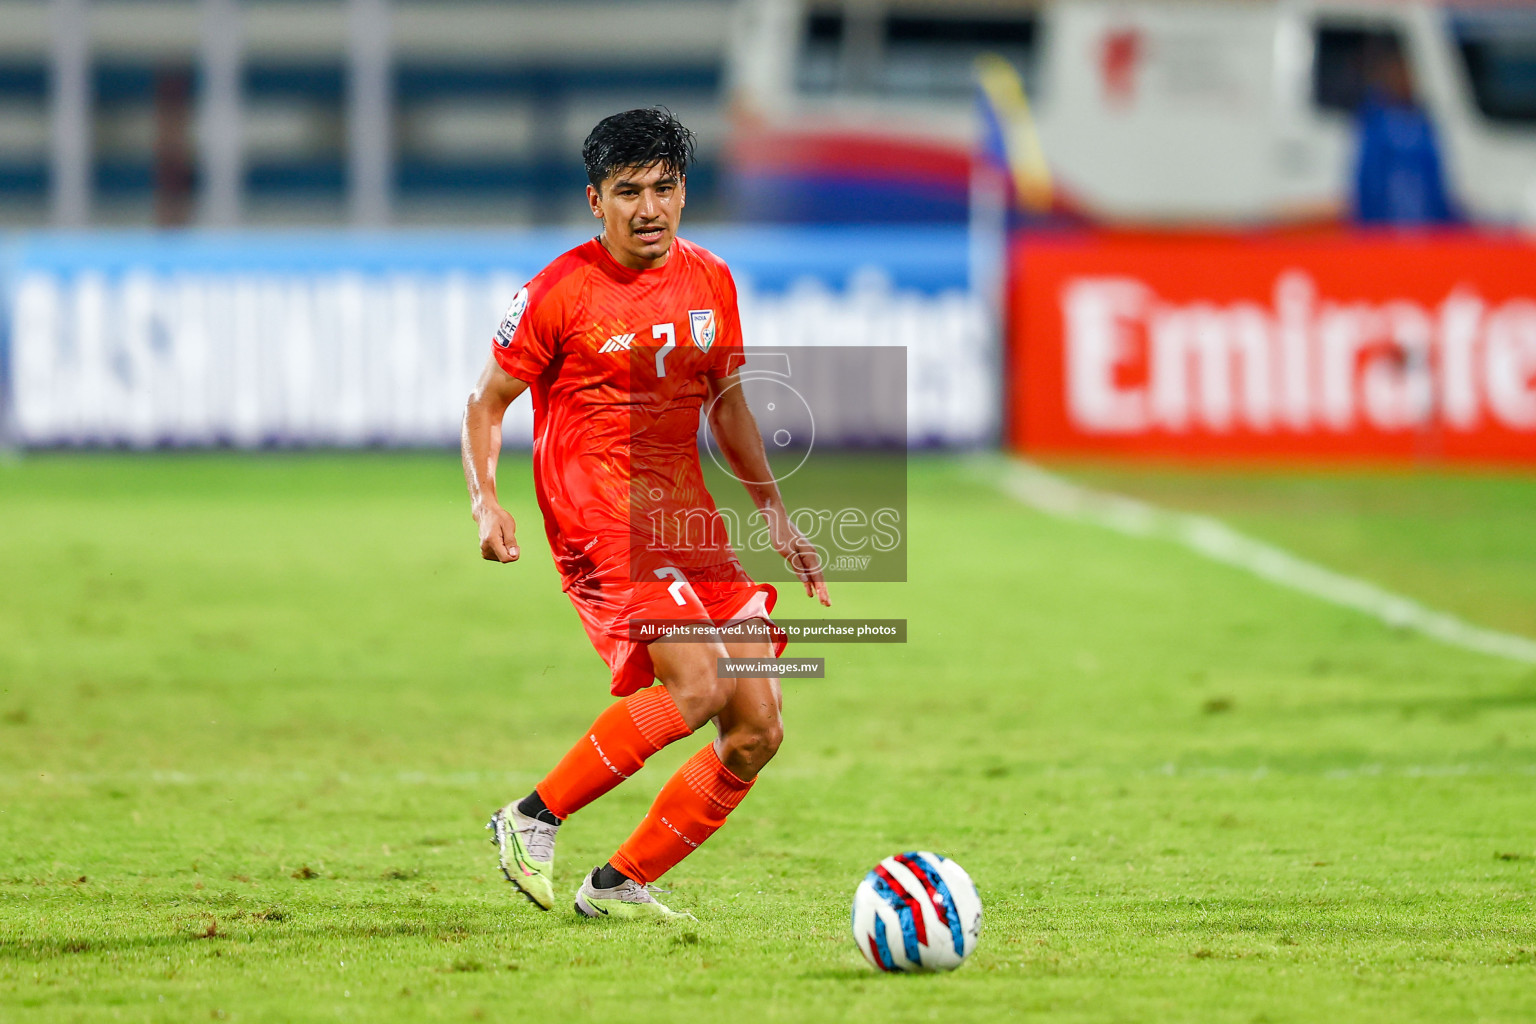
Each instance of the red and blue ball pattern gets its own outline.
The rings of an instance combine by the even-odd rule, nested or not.
[[[931,852],[907,852],[884,859],[865,877],[856,891],[853,904],[852,925],[855,941],[866,959],[879,970],[895,972],[922,972],[951,970],[959,966],[976,947],[982,914],[979,896],[968,874],[955,862]]]

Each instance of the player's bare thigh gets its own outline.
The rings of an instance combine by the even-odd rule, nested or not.
[[[666,686],[689,728],[696,729],[712,718],[719,733],[715,748],[725,766],[741,779],[752,779],[775,754],[782,738],[781,691],[777,677],[720,677],[717,660],[724,657],[766,659],[774,657],[772,644],[763,638],[763,620],[750,620],[751,625],[718,631],[715,641],[703,641],[698,638],[665,638],[650,643],[650,655],[659,680]]]
[[[725,766],[741,779],[751,779],[768,763],[777,751],[782,739],[782,691],[777,677],[737,677],[733,693],[715,720],[719,735],[715,746]],[[733,628],[719,631],[728,654],[733,659],[772,659],[773,645],[762,638],[766,623],[755,618],[747,628]],[[748,639],[749,633],[758,638]]]
[[[649,643],[649,652],[656,676],[672,697],[683,719],[691,730],[696,730],[719,715],[731,698],[736,680],[720,677],[718,670],[718,660],[729,655],[722,638],[707,640],[697,636],[683,637],[664,637]]]

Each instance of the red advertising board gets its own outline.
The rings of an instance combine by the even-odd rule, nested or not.
[[[1008,348],[1008,432],[1011,445],[1028,453],[1055,455],[1126,455],[1229,459],[1421,459],[1536,464],[1536,246],[1513,240],[1455,234],[1416,236],[1239,237],[1109,236],[1021,237],[1013,249]]]

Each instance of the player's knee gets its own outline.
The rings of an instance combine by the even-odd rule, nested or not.
[[[708,712],[707,719],[712,719],[725,710],[730,701],[734,691],[734,679],[721,679],[713,673],[702,679],[698,683],[700,698]]]
[[[781,721],[777,719],[772,723],[762,730],[761,746],[762,757],[765,762],[777,754],[783,739],[783,726]]]
[[[680,673],[664,681],[686,722],[693,728],[697,729],[723,711],[732,696],[734,680],[720,678],[717,673],[701,669]]]
[[[771,760],[777,752],[783,737],[782,721],[777,720],[738,726],[722,738],[723,760],[727,767],[735,770],[739,768],[754,773],[759,770]]]

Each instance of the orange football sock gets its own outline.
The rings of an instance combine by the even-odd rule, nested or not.
[[[728,815],[744,798],[755,781],[743,781],[724,767],[711,742],[681,766],[661,790],[645,818],[610,861],[613,867],[635,881],[647,884],[659,878],[705,841],[724,824]]]
[[[657,684],[616,702],[599,715],[584,738],[580,739],[535,789],[547,808],[559,818],[566,818],[612,789],[635,772],[656,752],[691,733],[666,687]]]

